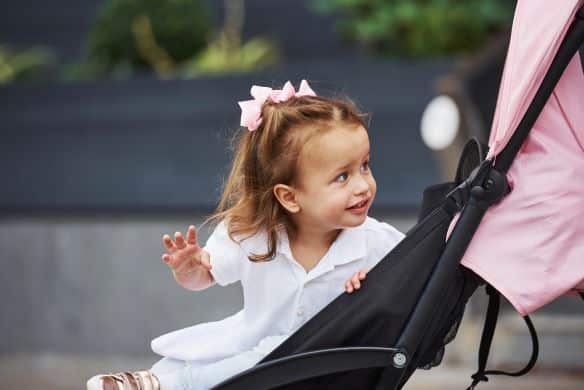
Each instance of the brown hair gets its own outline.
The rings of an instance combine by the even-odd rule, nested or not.
[[[248,238],[264,228],[268,239],[267,254],[253,254],[248,258],[252,261],[267,261],[273,259],[275,255],[279,228],[285,227],[289,233],[294,227],[285,210],[280,204],[273,193],[273,189],[276,184],[295,185],[298,158],[303,146],[317,134],[322,134],[341,124],[366,127],[365,119],[368,115],[360,113],[349,99],[342,100],[315,96],[292,97],[284,102],[276,103],[269,101],[263,104],[261,112],[262,122],[255,131],[250,131],[246,128],[240,128],[234,139],[236,146],[232,166],[216,211],[208,220],[225,220],[229,237],[236,242],[235,236]]]

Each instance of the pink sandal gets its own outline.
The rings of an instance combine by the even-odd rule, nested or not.
[[[158,380],[154,374],[151,371],[145,370],[144,371],[126,372],[121,372],[113,374],[98,375],[94,376],[87,381],[87,390],[160,390],[160,385]]]

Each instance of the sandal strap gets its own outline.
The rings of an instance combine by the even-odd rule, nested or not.
[[[160,385],[157,377],[150,370],[142,370],[133,372],[126,371],[126,372],[111,373],[103,375],[97,375],[88,381],[88,389],[113,390],[160,390]]]
[[[120,383],[120,378],[115,375],[105,375],[100,379],[102,380],[102,384],[103,390],[120,390],[120,388],[118,384]],[[123,390],[123,386],[122,389]]]
[[[129,372],[124,372],[120,374],[124,379],[124,390],[142,390],[140,384],[136,378],[135,377],[133,373]]]

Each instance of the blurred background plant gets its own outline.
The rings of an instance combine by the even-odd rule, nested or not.
[[[106,0],[99,6],[87,40],[88,57],[82,61],[68,67],[65,76],[70,79],[100,77],[108,75],[126,76],[131,73],[152,68],[164,74],[177,63],[185,60],[203,49],[211,33],[210,14],[202,0]]]
[[[248,71],[258,69],[276,62],[278,57],[276,45],[266,38],[254,38],[242,44],[242,31],[244,20],[244,0],[224,0],[224,25],[217,31],[213,31],[210,12],[203,1],[196,0],[106,0],[99,10],[88,37],[88,58],[70,65],[66,69],[64,78],[69,80],[108,77],[124,78],[136,72],[147,72],[153,70],[160,78],[185,77],[192,77],[202,74]]]
[[[434,57],[469,52],[483,45],[491,34],[507,27],[512,18],[514,6],[514,2],[505,0],[329,0],[314,0],[312,6],[317,12],[338,14],[340,19],[336,27],[341,39],[348,42],[361,42],[375,54],[390,55],[403,55],[415,57]]]
[[[187,76],[191,76],[203,73],[217,73],[251,71],[277,63],[280,56],[276,43],[269,39],[261,37],[255,37],[242,44],[242,33],[245,17],[244,0],[224,0],[224,8],[225,12],[224,23],[216,38],[204,49],[202,53],[186,63],[183,71]]]
[[[43,48],[18,49],[11,48],[5,45],[0,45],[0,85],[15,81],[27,80],[36,78],[47,66],[53,63],[55,58],[53,54],[50,50]]]

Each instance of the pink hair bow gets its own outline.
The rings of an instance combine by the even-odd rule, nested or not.
[[[271,88],[254,85],[251,89],[251,95],[255,98],[252,100],[240,101],[238,103],[242,111],[241,118],[241,126],[247,127],[249,131],[253,131],[257,129],[262,122],[261,111],[262,106],[268,99],[275,103],[284,102],[293,97],[308,96],[316,96],[315,92],[310,87],[307,81],[303,79],[300,84],[298,91],[296,91],[290,81],[287,81],[281,90],[274,90]]]

